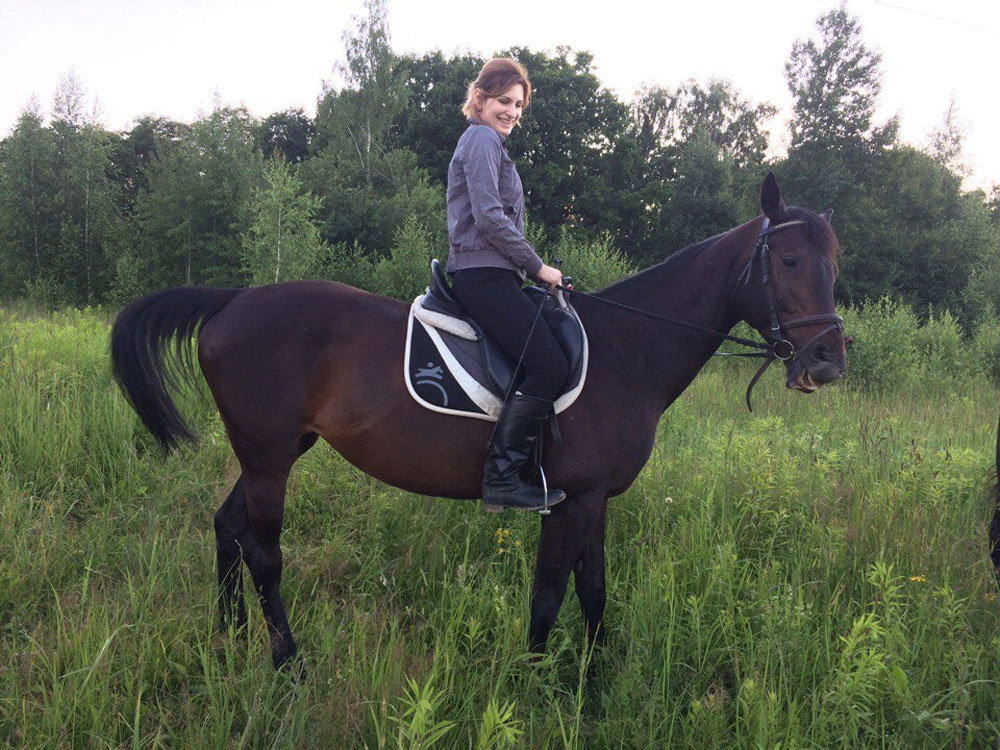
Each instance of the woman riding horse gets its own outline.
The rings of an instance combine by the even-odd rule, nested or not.
[[[568,376],[568,362],[544,319],[520,288],[527,275],[554,287],[562,284],[562,273],[544,263],[524,236],[524,193],[516,167],[506,151],[506,141],[531,99],[531,85],[526,71],[516,60],[496,57],[485,64],[470,88],[462,110],[470,125],[460,138],[448,169],[447,205],[450,252],[447,265],[455,295],[483,330],[516,362],[520,361],[523,379],[507,399],[489,443],[483,474],[482,497],[484,505],[534,510],[559,503],[567,497],[562,490],[544,490],[524,482],[520,474],[533,455],[543,425],[553,410],[552,403]]]
[[[181,287],[159,291],[136,300],[120,313],[112,331],[113,374],[148,429],[166,449],[194,436],[171,398],[174,371],[169,358],[197,339],[198,363],[212,393],[242,473],[215,516],[221,623],[244,626],[247,616],[242,591],[243,564],[249,569],[272,639],[274,665],[287,664],[297,650],[281,596],[282,556],[280,542],[288,477],[293,464],[322,437],[347,460],[375,478],[408,491],[437,497],[480,498],[488,425],[482,421],[438,413],[420,406],[407,391],[404,375],[408,304],[330,281],[309,280],[242,289]],[[574,303],[587,331],[590,356],[586,386],[561,417],[563,441],[547,446],[547,472],[569,497],[542,519],[527,638],[532,649],[543,650],[572,574],[590,640],[600,639],[606,598],[604,543],[608,499],[626,491],[651,455],[659,420],[717,349],[723,334],[743,319],[765,338],[769,357],[784,362],[787,386],[807,393],[842,376],[847,357],[833,298],[838,244],[827,215],[785,205],[773,175],[767,176],[761,190],[762,216],[672,255],[666,261]]]

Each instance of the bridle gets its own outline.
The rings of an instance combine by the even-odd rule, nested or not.
[[[741,273],[739,283],[748,284],[754,259],[760,258],[762,282],[767,301],[770,320],[769,336],[764,336],[770,346],[765,353],[738,354],[734,356],[762,356],[766,359],[750,382],[746,394],[747,407],[752,411],[750,398],[753,387],[771,364],[778,359],[787,364],[798,359],[826,334],[836,330],[843,331],[843,318],[835,313],[806,316],[786,321],[781,318],[771,277],[769,236],[789,228],[807,224],[802,220],[794,220],[771,226],[768,218],[764,217],[757,243]],[[788,330],[793,328],[817,325],[828,324],[799,349],[787,338]]]
[[[764,362],[750,381],[745,396],[748,408],[752,411],[751,396],[753,388],[770,365],[777,360],[790,364],[798,359],[825,335],[835,330],[843,330],[843,318],[835,313],[806,316],[786,321],[781,318],[772,279],[768,239],[772,235],[783,230],[807,224],[802,220],[793,220],[771,226],[769,219],[765,216],[757,242],[739,278],[737,286],[749,283],[754,260],[760,258],[762,284],[767,300],[770,319],[769,335],[761,342],[734,336],[690,323],[662,316],[564,286],[557,287],[562,291],[589,298],[602,303],[651,318],[697,330],[745,346],[761,350],[756,352],[718,353],[727,356],[765,358]],[[820,324],[829,324],[799,349],[786,337],[789,329]]]

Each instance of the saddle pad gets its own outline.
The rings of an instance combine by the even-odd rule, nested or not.
[[[482,362],[479,341],[469,339],[457,320],[446,316],[428,317],[420,306],[421,296],[411,306],[408,321],[404,361],[404,378],[409,393],[421,406],[437,412],[496,422],[503,405],[503,394],[495,393]],[[567,391],[554,402],[554,410],[557,415],[574,403],[584,386],[589,359],[588,341],[581,322],[583,337],[583,352],[580,364],[570,378]],[[579,320],[574,309],[568,308],[573,316]],[[420,318],[414,313],[420,309]]]

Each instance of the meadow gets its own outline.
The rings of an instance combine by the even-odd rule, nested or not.
[[[201,434],[201,443],[164,459],[115,387],[109,372],[107,312],[0,309],[0,745],[13,748],[978,748],[1000,746],[1000,604],[986,544],[1000,389],[971,353],[1000,338],[1000,327],[965,342],[947,315],[921,324],[906,311],[885,303],[845,314],[857,338],[847,379],[808,397],[788,390],[775,368],[755,390],[753,414],[741,401],[754,365],[714,360],[663,418],[653,456],[635,484],[609,508],[607,645],[590,654],[572,586],[543,659],[524,653],[538,519],[528,514],[485,515],[476,503],[417,497],[370,480],[320,443],[298,463],[291,479],[285,526],[283,595],[308,673],[300,682],[271,668],[268,640],[256,602],[251,600],[249,633],[217,633],[213,516],[239,472],[206,392],[184,393],[183,409]]]

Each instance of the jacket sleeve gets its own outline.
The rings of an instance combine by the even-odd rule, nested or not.
[[[532,246],[505,212],[499,193],[499,179],[502,155],[502,146],[497,135],[485,127],[478,129],[469,140],[463,163],[474,221],[477,229],[495,250],[532,276],[544,265]]]

